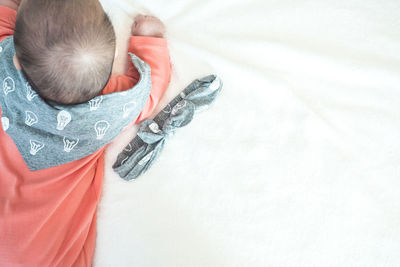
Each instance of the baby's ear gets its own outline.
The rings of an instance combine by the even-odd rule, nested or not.
[[[115,54],[115,58],[114,58],[115,60],[118,56],[119,52],[118,53],[118,48],[116,45]]]
[[[22,68],[16,55],[17,54],[14,54],[13,61],[14,65],[17,70],[21,70]]]

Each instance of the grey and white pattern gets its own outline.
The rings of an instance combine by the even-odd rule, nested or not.
[[[28,84],[30,83],[25,83],[26,92],[26,96],[28,101],[32,101],[34,98],[38,96],[38,94],[33,90],[32,89],[30,85]]]
[[[28,167],[32,171],[53,167],[81,159],[97,151],[109,143],[128,125],[138,117],[149,97],[151,86],[150,67],[143,61],[133,54],[129,54],[131,60],[141,76],[139,82],[132,88],[124,92],[125,97],[120,92],[98,96],[87,102],[75,105],[62,105],[42,99],[29,85],[22,72],[16,69],[13,62],[13,57],[15,53],[13,37],[8,37],[0,43],[3,49],[0,59],[0,100],[2,128],[15,144]]]
[[[149,153],[141,159],[138,163],[138,165],[142,166],[149,162],[152,156],[154,151],[152,151]]]
[[[97,122],[96,123],[94,126],[96,133],[96,138],[99,139],[103,139],[106,133],[110,126],[110,123],[108,121],[104,120],[101,120]]]
[[[113,166],[114,170],[119,174],[122,179],[129,180],[134,179],[146,171],[150,167],[161,152],[167,139],[172,136],[177,129],[190,123],[195,112],[211,105],[215,100],[222,88],[222,83],[220,79],[214,75],[211,75],[194,81],[181,93],[176,97],[152,120],[144,120],[141,124],[137,135],[119,155]]]
[[[220,78],[218,77],[211,83],[209,88],[213,91],[219,90],[221,88],[221,84],[222,82]]]
[[[92,99],[88,102],[89,104],[89,109],[90,111],[94,111],[98,109],[100,106],[103,100],[103,96],[99,96],[99,97]]]
[[[30,154],[34,156],[42,149],[43,149],[45,145],[42,142],[34,140],[30,140]]]
[[[125,164],[125,162],[131,157],[127,156],[121,161],[121,165]]]
[[[79,138],[70,138],[64,137],[63,140],[64,147],[64,151],[68,153],[72,151],[74,148],[79,142]]]
[[[149,126],[149,129],[154,133],[160,133],[161,131],[157,123],[153,122],[155,123],[151,123]]]
[[[171,112],[172,115],[176,115],[179,111],[180,110],[186,106],[187,102],[183,100],[181,101],[174,106]]]
[[[67,111],[65,110],[61,110],[57,115],[57,130],[61,131],[71,122],[72,118],[71,114]]]
[[[131,144],[129,144],[123,149],[128,152],[131,151],[132,151],[132,147]]]
[[[123,110],[123,117],[125,118],[127,117],[136,109],[137,105],[135,101],[131,101],[129,102],[125,104],[124,103]]]
[[[38,122],[38,118],[36,114],[31,111],[26,111],[25,114],[25,124],[29,126],[31,126],[37,123]]]
[[[6,96],[11,92],[15,91],[15,84],[14,80],[10,77],[8,77],[3,80],[3,91]]]
[[[9,126],[10,123],[8,118],[6,117],[1,117],[1,121],[3,130],[6,131],[8,130]]]
[[[169,114],[170,113],[172,109],[170,104],[169,104],[161,111],[167,114]]]

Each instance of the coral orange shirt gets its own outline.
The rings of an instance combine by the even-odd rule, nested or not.
[[[96,235],[96,208],[100,197],[104,171],[104,147],[91,155],[74,162],[51,168],[33,172],[28,169],[11,138],[7,135],[0,124],[0,266],[64,266],[91,266],[94,254]],[[166,90],[170,79],[170,59],[166,40],[161,38],[135,36],[130,38],[129,51],[137,55],[150,65],[152,85],[150,97],[141,114],[133,122],[141,121],[150,115]],[[138,80],[139,74],[130,62],[129,68],[126,75],[112,76],[102,94],[126,90],[134,86]],[[16,11],[5,7],[0,7],[0,41],[13,34],[16,16]]]

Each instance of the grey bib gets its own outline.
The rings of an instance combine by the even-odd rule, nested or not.
[[[13,57],[15,53],[13,37],[9,37],[0,43],[0,93],[1,123],[4,131],[12,138],[29,169],[34,171],[64,164],[83,158],[95,152],[109,143],[129,124],[139,116],[149,96],[151,88],[150,67],[135,55],[130,54],[131,59],[140,74],[140,79],[136,86],[129,90],[96,97],[86,103],[75,105],[62,105],[46,102],[32,90],[21,71],[16,69],[13,62]]]

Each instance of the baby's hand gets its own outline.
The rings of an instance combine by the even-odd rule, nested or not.
[[[158,37],[163,38],[165,34],[166,31],[165,26],[157,17],[139,14],[135,18],[134,22],[132,26],[132,35],[137,36],[147,36]]]
[[[18,10],[21,0],[0,0],[0,6],[4,6],[15,10]]]

